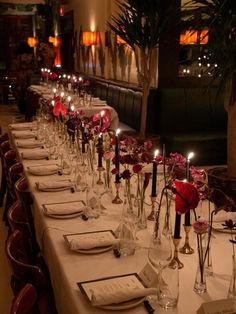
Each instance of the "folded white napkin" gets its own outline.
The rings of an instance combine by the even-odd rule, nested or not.
[[[74,185],[72,181],[68,180],[60,180],[62,181],[46,182],[36,182],[36,187],[41,191],[54,191],[61,190],[73,187]]]
[[[12,133],[15,138],[23,138],[21,139],[26,138],[24,139],[30,138],[34,138],[36,136],[36,132],[35,132],[28,130],[29,131],[25,130],[27,131],[23,130],[19,130],[12,132]]]
[[[49,157],[49,152],[43,149],[32,149],[34,150],[26,151],[22,152],[21,155],[23,159],[30,159],[35,160],[44,159]]]
[[[10,129],[15,130],[29,130],[37,126],[34,123],[30,122],[28,123],[22,123],[10,124],[9,127]]]
[[[48,215],[59,215],[72,214],[80,212],[82,213],[84,208],[84,207],[81,201],[73,201],[75,202],[70,202],[55,204],[44,204],[43,208],[43,212]]]
[[[225,222],[223,221],[228,220],[230,219],[234,221],[232,222],[236,222],[236,212],[227,212],[223,210],[222,210],[217,213],[217,214],[213,216],[213,221],[216,222]]]
[[[99,291],[96,291],[96,294],[92,289],[91,301],[92,305],[96,306],[100,306],[105,305],[114,304],[123,302],[142,297],[145,297],[149,295],[156,294],[158,289],[154,288],[141,288],[137,287],[135,288],[125,288],[121,290],[115,289],[117,290],[107,291],[103,289]]]
[[[20,148],[35,148],[42,147],[43,143],[41,141],[33,139],[21,139],[16,141],[16,146]]]
[[[56,164],[51,164],[53,165],[46,165],[34,166],[30,166],[27,168],[28,170],[31,174],[40,176],[41,175],[50,175],[58,173],[59,170],[61,170],[61,168],[60,166]]]
[[[88,237],[82,238],[80,236],[79,240],[78,238],[74,238],[70,239],[69,244],[70,249],[72,250],[87,249],[87,250],[90,249],[98,247],[105,247],[117,244],[119,243],[119,239],[111,238],[113,239],[104,239],[86,238]]]

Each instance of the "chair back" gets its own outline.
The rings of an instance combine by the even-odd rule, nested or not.
[[[4,141],[0,144],[0,152],[2,158],[3,156],[7,151],[11,149],[10,141],[8,140]]]
[[[10,314],[31,314],[35,313],[34,308],[35,305],[37,301],[37,292],[35,288],[32,284],[26,284],[19,292],[14,299],[11,307]]]
[[[30,239],[31,235],[30,227],[28,222],[26,216],[24,209],[20,201],[21,200],[16,200],[13,204],[8,210],[7,214],[8,222],[12,233],[13,232],[16,230],[18,230],[22,231],[27,239]]]
[[[9,175],[11,182],[11,186],[12,184],[13,188],[17,180],[19,180],[23,174],[23,164],[20,162],[18,162],[14,164],[9,168]]]
[[[19,292],[19,291],[26,283],[30,283],[34,285],[38,289],[36,290],[41,290],[47,288],[48,284],[47,278],[41,269],[37,266],[29,264],[29,258],[27,250],[25,243],[24,235],[20,230],[16,230],[9,236],[7,240],[5,249],[7,257],[11,265],[13,273],[11,281],[11,285],[12,289],[15,294]]]

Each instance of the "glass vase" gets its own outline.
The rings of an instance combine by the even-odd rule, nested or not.
[[[231,276],[229,288],[227,297],[231,299],[233,299],[234,302],[236,302],[236,262],[235,255],[233,255],[232,258],[232,274]]]
[[[204,267],[204,265],[200,266],[201,265],[198,265],[195,279],[194,286],[194,290],[196,293],[201,294],[205,293],[207,291],[206,280],[206,275]]]
[[[138,209],[137,218],[137,225],[138,229],[142,230],[147,228],[147,220],[145,208],[144,206],[145,202],[145,198],[140,198],[142,199],[138,199],[138,204],[137,211]]]
[[[213,276],[213,269],[212,262],[211,251],[211,247],[209,246],[206,257],[205,266],[205,272],[206,276]]]

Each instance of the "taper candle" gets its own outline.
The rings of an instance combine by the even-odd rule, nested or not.
[[[98,167],[101,168],[102,166],[102,152],[103,142],[102,133],[100,133],[98,137]]]
[[[116,138],[115,145],[115,165],[117,173],[116,172],[115,179],[115,183],[120,183],[120,179],[119,162],[119,137],[120,129],[117,129],[116,132],[116,136],[115,140]]]
[[[190,180],[190,162],[191,158],[195,155],[194,154],[193,152],[190,152],[187,157],[186,172],[186,176],[188,183]],[[191,226],[191,222],[190,211],[187,211],[185,215],[185,226]]]
[[[156,197],[157,195],[156,190],[157,174],[157,162],[156,157],[158,156],[159,152],[158,150],[155,150],[153,163],[153,167],[152,182],[152,190],[151,195],[152,197]]]
[[[179,239],[180,237],[180,229],[181,219],[181,215],[176,212],[175,221],[174,235],[174,239]]]

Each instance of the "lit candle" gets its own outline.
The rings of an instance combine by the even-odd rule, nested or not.
[[[61,92],[60,96],[61,100],[62,102],[64,98],[64,92]]]
[[[101,168],[102,166],[102,150],[103,142],[102,133],[100,133],[98,137],[98,167]]]
[[[56,96],[56,90],[57,92],[56,88],[53,88],[54,99]]]
[[[53,100],[51,102],[53,108],[55,104],[55,101]]]
[[[174,235],[174,239],[180,239],[180,229],[181,219],[181,215],[177,213],[176,212],[175,221]]]
[[[156,157],[158,156],[159,152],[158,150],[155,150],[153,163],[153,167],[152,182],[152,191],[151,195],[152,197],[156,197],[157,196],[156,189],[157,173],[157,162]]]
[[[190,152],[187,157],[186,173],[186,177],[188,182],[190,181],[190,169],[189,171],[190,166],[190,162],[191,158],[195,155],[194,154],[193,152]],[[190,211],[187,211],[185,215],[185,226],[191,226],[190,217],[191,219],[190,215]]]
[[[120,183],[120,179],[119,162],[119,137],[120,129],[118,129],[116,130],[116,134],[115,151],[115,165],[117,173],[116,172],[115,179],[115,183]]]
[[[82,153],[85,153],[85,137],[84,139],[85,135],[84,130],[84,125],[82,122],[81,129],[82,145]]]
[[[68,96],[67,98],[68,104],[69,109],[70,108],[71,102],[71,96]]]
[[[74,105],[71,105],[71,109],[70,107],[71,111],[74,111],[75,107],[74,109]]]
[[[105,112],[103,109],[100,113],[100,129],[102,129],[103,125],[103,117],[105,113]]]

